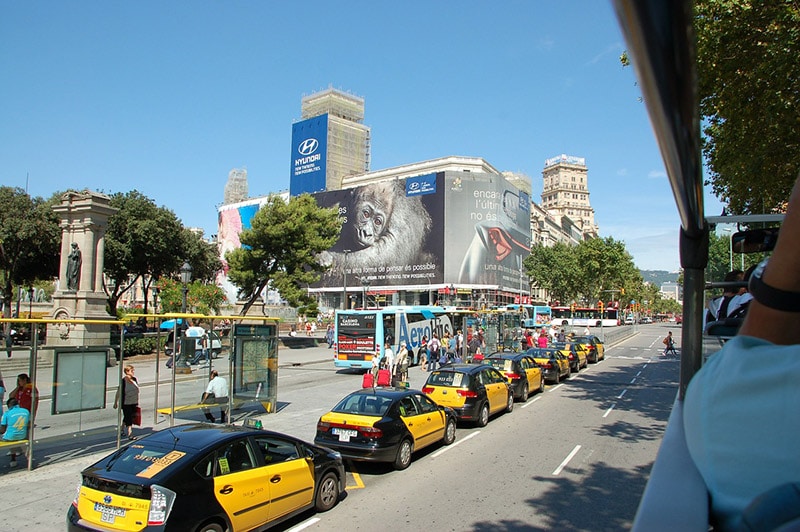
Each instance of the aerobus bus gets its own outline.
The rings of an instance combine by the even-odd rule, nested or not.
[[[582,327],[613,327],[619,325],[619,316],[618,309],[614,308],[606,308],[601,312],[600,308],[588,307],[576,307],[573,309],[570,307],[557,306],[551,308],[552,318],[551,325],[555,327],[567,326]]]
[[[426,336],[430,340],[434,331],[440,339],[445,334],[453,335],[455,331],[451,317],[443,307],[435,306],[388,306],[382,308],[346,310],[337,310],[335,314],[335,340],[334,365],[338,368],[371,369],[374,357],[383,357],[387,340],[396,353],[400,345],[410,344],[412,348],[411,365],[419,363],[422,336]]]

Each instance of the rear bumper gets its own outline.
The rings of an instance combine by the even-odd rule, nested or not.
[[[392,444],[384,447],[377,444],[364,445],[366,444],[350,444],[314,438],[315,444],[327,447],[340,453],[344,459],[374,462],[390,462],[394,461],[397,455],[398,444]]]

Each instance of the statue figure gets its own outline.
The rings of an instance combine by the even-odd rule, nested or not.
[[[66,272],[67,282],[67,289],[74,291],[78,290],[81,262],[81,252],[78,247],[77,243],[73,242],[71,245],[72,249],[67,258],[67,268]]]

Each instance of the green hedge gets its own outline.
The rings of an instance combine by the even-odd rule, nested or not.
[[[125,352],[126,356],[153,353],[156,349],[157,338],[146,338],[133,338],[125,340]],[[162,338],[162,346],[163,344],[166,338]]]

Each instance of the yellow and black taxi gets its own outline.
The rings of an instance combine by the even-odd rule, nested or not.
[[[512,412],[514,405],[514,398],[505,376],[491,365],[463,364],[458,363],[447,365],[430,373],[424,386],[421,391],[438,404],[454,409],[459,421],[475,422],[479,426],[486,426],[491,415],[503,411]]]
[[[573,340],[568,342],[555,342],[549,346],[558,350],[568,357],[570,366],[572,373],[578,373],[581,368],[586,368],[588,365],[587,352],[581,345],[576,343]]]
[[[604,359],[604,344],[597,336],[591,335],[587,335],[585,336],[577,336],[573,338],[573,342],[582,346],[587,352],[587,359],[589,363],[596,363]]]
[[[551,347],[545,348],[531,348],[524,353],[532,357],[542,370],[546,382],[559,383],[563,377],[568,379],[571,375],[571,368],[569,360],[567,356],[559,350]]]
[[[414,451],[441,442],[448,445],[455,441],[457,420],[453,410],[438,405],[418,390],[403,388],[379,387],[359,390],[346,396],[318,421],[315,442],[338,451],[345,458],[362,461],[391,462],[397,470],[408,468]]]
[[[280,433],[238,426],[222,426],[207,424],[188,424],[158,431],[119,449],[82,471],[82,481],[67,516],[68,530],[185,531],[217,532],[259,529],[280,522],[309,509],[325,512],[335,506],[344,492],[345,472],[341,456],[336,452]]]
[[[543,372],[534,359],[525,353],[503,352],[494,353],[485,358],[483,363],[493,366],[505,376],[516,400],[523,402],[527,401],[529,394],[534,391],[544,392],[545,386]]]

